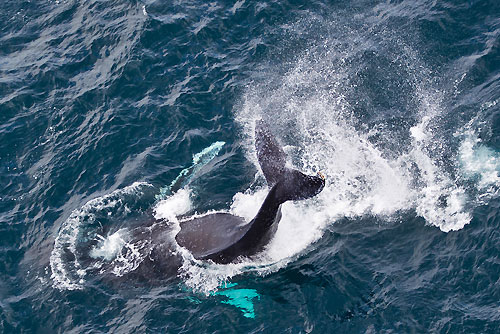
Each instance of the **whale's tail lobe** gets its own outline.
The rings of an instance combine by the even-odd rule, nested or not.
[[[256,121],[255,132],[255,144],[259,163],[269,186],[274,186],[279,180],[282,177],[285,170],[286,155],[282,148],[275,137],[270,131],[267,125],[263,120]]]
[[[277,198],[280,203],[290,200],[303,200],[317,195],[323,188],[325,184],[325,179],[323,175],[318,173],[318,176],[313,176],[307,175],[299,171],[285,167],[286,159],[286,155],[278,141],[270,131],[267,125],[262,119],[256,122],[255,133],[255,142],[258,160],[269,186],[275,186]]]
[[[296,170],[286,168],[284,175],[280,181],[276,185],[276,194],[277,198],[280,203],[291,200],[302,200],[310,198],[320,193],[325,185],[325,179],[323,175],[319,173],[316,175],[308,175]]]

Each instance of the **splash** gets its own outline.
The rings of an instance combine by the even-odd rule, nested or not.
[[[101,258],[109,261],[115,258],[122,249],[126,242],[127,235],[126,230],[121,229],[114,233],[113,233],[106,238],[100,235],[96,236],[100,239],[100,244],[92,249],[90,252],[90,256],[94,258]]]
[[[168,221],[177,221],[177,216],[181,215],[187,212],[192,208],[192,204],[190,200],[191,191],[187,188],[182,188],[173,195],[161,201],[156,205],[155,212],[155,218],[159,220],[164,219]]]
[[[130,210],[128,205],[132,206],[141,199],[147,189],[153,187],[149,183],[136,183],[103,196],[91,200],[80,208],[73,211],[68,219],[63,223],[55,240],[50,259],[51,275],[56,288],[69,290],[82,289],[87,273],[90,268],[81,262],[82,256],[77,248],[80,244],[84,244],[96,237],[97,226],[102,227],[99,217],[126,215]],[[106,238],[99,236],[102,243],[100,247],[87,250],[96,257],[102,257],[110,260],[119,252],[125,243],[121,241],[124,231],[120,231]]]
[[[275,236],[263,252],[251,258],[241,258],[240,262],[224,265],[200,262],[185,254],[181,275],[188,286],[196,291],[210,293],[236,275],[247,273],[265,275],[278,270],[306,252],[323,234],[326,228],[340,218],[378,217],[382,220],[398,220],[402,213],[421,216],[428,225],[446,232],[462,229],[471,221],[473,208],[485,197],[497,192],[498,186],[499,155],[472,137],[464,137],[457,152],[449,136],[450,130],[445,118],[449,112],[446,89],[439,84],[414,49],[387,31],[377,31],[382,38],[375,37],[373,26],[365,31],[333,26],[333,33],[308,49],[291,64],[273,65],[265,69],[267,76],[248,85],[239,103],[234,110],[236,122],[240,126],[248,159],[253,162],[259,173],[257,180],[263,180],[255,152],[254,124],[257,119],[264,119],[281,141],[288,156],[287,164],[311,174],[319,170],[327,176],[327,183],[323,191],[313,199],[301,202],[285,203],[282,208],[282,218]],[[235,195],[228,211],[249,221],[254,217],[268,190],[264,185]],[[463,174],[477,181],[471,188],[462,181]],[[458,128],[459,137],[463,138],[464,130]]]
[[[265,91],[260,86],[250,87],[236,113],[236,119],[240,123],[245,134],[252,134],[255,120],[261,118],[273,121],[274,132],[281,136],[291,156],[289,163],[309,172],[322,171],[327,175],[328,183],[313,205],[294,204],[295,208],[302,208],[290,215],[289,220],[311,221],[311,232],[303,231],[310,241],[316,240],[322,229],[340,217],[380,216],[388,219],[402,211],[414,210],[426,220],[427,224],[435,226],[446,232],[463,228],[472,219],[466,204],[469,199],[466,189],[456,182],[453,164],[443,163],[442,158],[448,144],[445,138],[440,136],[441,127],[440,118],[447,112],[442,106],[445,93],[435,88],[430,74],[411,47],[398,45],[403,54],[394,54],[392,49],[396,45],[378,44],[380,59],[392,58],[389,64],[396,64],[401,76],[406,75],[406,89],[413,89],[413,96],[394,96],[417,108],[413,114],[410,110],[396,113],[406,115],[406,119],[395,124],[387,124],[380,121],[362,124],[361,120],[377,118],[377,106],[367,97],[361,113],[358,99],[366,93],[358,88],[361,84],[370,89],[375,89],[368,83],[358,82],[360,69],[370,66],[358,60],[364,58],[367,52],[374,54],[373,41],[365,41],[362,36],[354,39],[348,32],[346,40],[353,38],[354,46],[340,45],[345,48],[338,51],[339,42],[325,43],[313,50],[309,50],[297,63],[285,72],[273,89],[269,89],[270,83],[263,84]],[[256,164],[252,135],[247,135],[248,158]],[[278,234],[276,238],[291,241],[293,239]]]
[[[475,133],[469,130],[465,132],[463,136],[465,137],[462,141],[459,150],[459,155],[460,163],[465,173],[465,176],[470,179],[477,180],[479,188],[483,190],[483,194],[496,194],[500,186],[500,178],[499,174],[500,170],[500,154],[487,146],[481,143],[481,141]]]

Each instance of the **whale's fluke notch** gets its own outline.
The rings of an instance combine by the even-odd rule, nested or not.
[[[263,120],[256,121],[255,132],[255,145],[257,153],[257,157],[262,170],[269,186],[274,186],[282,176],[285,170],[286,159],[286,155],[275,136],[271,133],[268,126]]]

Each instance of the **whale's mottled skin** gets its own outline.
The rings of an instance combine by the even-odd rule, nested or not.
[[[258,121],[255,130],[255,142],[258,160],[268,184],[271,188],[257,214],[249,223],[245,223],[243,218],[226,213],[214,213],[181,222],[181,230],[175,237],[179,245],[187,249],[198,259],[211,260],[217,263],[231,263],[241,256],[250,256],[257,253],[268,243],[275,233],[281,217],[281,204],[290,200],[301,200],[315,196],[323,189],[325,182],[323,175],[311,176],[285,167],[286,155],[276,139],[263,121]]]

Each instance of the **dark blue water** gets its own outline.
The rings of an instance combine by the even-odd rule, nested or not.
[[[270,2],[232,1],[17,1],[5,0],[0,7],[0,331],[4,333],[415,333],[497,333],[500,325],[500,9],[498,1],[274,1]],[[310,173],[320,170],[327,176],[327,187],[315,199],[283,205],[283,217],[275,237],[262,253],[234,264],[218,265],[196,260],[173,241],[180,219],[212,210],[231,212],[251,220],[267,191],[253,148],[253,125],[258,118],[265,119],[284,146],[290,165]]]

